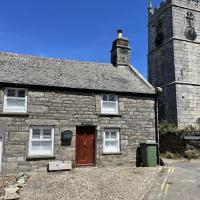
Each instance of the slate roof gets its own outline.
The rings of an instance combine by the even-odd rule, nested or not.
[[[0,83],[11,83],[27,85],[49,86],[60,87],[75,89],[87,89],[108,91],[119,92],[138,93],[147,94],[155,94],[155,89],[145,80],[142,77],[135,69],[130,67],[128,68],[115,67],[111,64],[107,64],[87,62],[68,61],[59,59],[43,58],[25,55],[21,55],[9,53],[0,53]]]

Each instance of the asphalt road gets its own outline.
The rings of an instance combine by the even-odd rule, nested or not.
[[[188,160],[175,160],[177,161],[171,160],[172,161],[167,160],[167,164],[163,169],[163,170],[148,194],[145,198],[145,200],[200,200],[200,160],[186,161]]]

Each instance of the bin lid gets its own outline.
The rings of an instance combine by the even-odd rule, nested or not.
[[[149,144],[147,145],[157,145],[156,141],[154,140],[146,140],[145,142],[139,143],[143,145]]]

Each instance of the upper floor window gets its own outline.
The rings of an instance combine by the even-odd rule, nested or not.
[[[5,89],[4,100],[4,112],[27,112],[27,91],[26,89],[12,88],[7,88]]]
[[[108,94],[104,94],[102,95],[101,108],[101,113],[110,114],[118,114],[118,96],[116,95]]]

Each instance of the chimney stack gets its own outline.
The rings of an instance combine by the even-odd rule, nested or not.
[[[123,30],[118,30],[117,33],[117,38],[113,43],[111,53],[111,63],[115,66],[130,66],[130,57],[131,49],[129,45],[129,40],[123,37]]]

